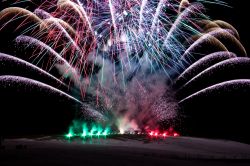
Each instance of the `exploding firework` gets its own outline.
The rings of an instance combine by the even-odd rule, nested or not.
[[[202,2],[194,2],[174,0],[99,0],[93,1],[81,0],[56,0],[40,2],[35,1],[13,2],[13,6],[24,3],[32,4],[33,8],[9,7],[0,12],[0,33],[8,37],[5,44],[1,44],[1,51],[7,54],[0,54],[1,74],[0,80],[2,85],[14,86],[19,83],[32,85],[38,89],[48,91],[59,94],[60,96],[80,105],[78,118],[97,121],[114,125],[122,132],[129,130],[145,130],[153,126],[159,125],[168,127],[174,125],[179,117],[178,109],[180,105],[187,103],[192,99],[207,93],[212,93],[214,89],[237,84],[246,84],[242,81],[223,82],[228,80],[241,79],[247,79],[246,74],[237,75],[236,67],[248,70],[249,58],[237,58],[237,55],[246,56],[246,51],[239,41],[239,35],[235,28],[223,21],[212,21],[205,14],[205,9]],[[203,80],[212,76],[219,78],[223,71],[231,69],[233,73],[230,77],[206,81],[203,85]],[[16,69],[9,70],[13,64]],[[28,71],[29,75],[19,70]],[[221,5],[226,3],[215,1]]]

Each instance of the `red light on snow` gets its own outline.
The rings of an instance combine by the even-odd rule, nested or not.
[[[178,137],[179,135],[179,134],[175,132],[173,135],[174,137]]]
[[[171,137],[177,137],[181,135],[177,132],[175,132],[173,128],[170,128],[170,129],[160,132],[158,131],[160,130],[149,131],[148,134],[150,137],[162,138],[166,139],[164,138]]]

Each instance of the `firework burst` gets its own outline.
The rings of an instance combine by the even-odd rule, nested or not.
[[[229,24],[222,21],[212,21],[204,14],[205,9],[201,1],[190,3],[186,0],[101,0],[88,1],[84,0],[53,0],[40,3],[35,1],[23,2],[16,1],[12,4],[30,3],[36,8],[32,11],[18,7],[10,7],[0,11],[0,33],[10,34],[7,40],[11,42],[10,46],[14,51],[6,51],[9,55],[1,53],[2,61],[13,61],[21,66],[25,66],[35,72],[42,72],[41,77],[29,78],[48,84],[51,90],[62,94],[85,106],[82,110],[91,112],[83,116],[100,121],[104,121],[117,126],[120,130],[139,129],[145,129],[153,125],[163,124],[170,127],[178,116],[178,100],[182,103],[207,90],[206,88],[219,82],[208,82],[202,86],[191,90],[187,88],[195,86],[201,77],[209,77],[209,73],[232,61],[216,64],[221,61],[236,57],[235,53],[246,57],[246,51],[239,41],[239,33]],[[5,76],[2,80],[10,80],[14,83],[17,79],[25,83],[25,79],[19,79],[15,77]],[[18,77],[27,77],[21,73],[13,72]],[[217,4],[226,5],[222,2],[215,1]],[[28,84],[34,84],[29,79]],[[49,79],[54,81],[45,81]],[[36,85],[41,85],[35,82]],[[204,89],[199,93],[198,91]]]

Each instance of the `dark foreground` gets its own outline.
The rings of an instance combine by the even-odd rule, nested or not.
[[[0,150],[0,166],[9,165],[81,165],[116,165],[120,166],[141,165],[164,165],[173,166],[177,165],[200,166],[250,166],[250,145],[230,141],[218,140],[213,140],[196,138],[184,137],[168,138],[164,140],[151,139],[140,136],[139,137],[123,136],[116,136],[116,137],[104,139],[89,139],[84,141],[79,139],[75,139],[70,141],[57,137],[53,137],[12,139],[7,139],[4,143],[5,149]]]

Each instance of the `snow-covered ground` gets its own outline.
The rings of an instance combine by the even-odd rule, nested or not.
[[[210,165],[215,166],[232,166],[250,166],[250,145],[231,141],[206,139],[201,138],[181,137],[171,137],[164,139],[152,139],[141,136],[136,137],[126,136],[119,136],[105,139],[89,139],[84,141],[80,139],[66,140],[61,137],[28,138],[8,139],[4,141],[5,150],[0,150],[0,165],[81,165],[116,165],[120,166],[131,165],[185,165],[195,166],[197,165],[206,166]],[[23,147],[19,148],[21,144]]]

